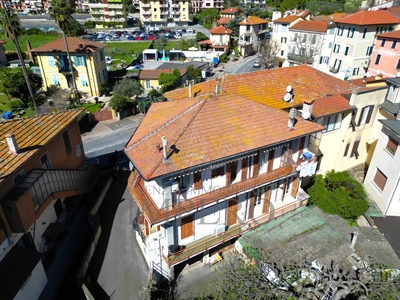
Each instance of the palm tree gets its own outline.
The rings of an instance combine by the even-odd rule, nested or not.
[[[16,48],[17,54],[20,61],[25,80],[28,88],[28,90],[34,106],[35,114],[37,113],[36,101],[35,100],[35,95],[31,85],[27,69],[25,65],[24,60],[21,49],[18,42],[18,35],[21,33],[22,29],[18,16],[13,10],[6,9],[3,0],[0,0],[1,4],[4,9],[0,9],[0,27],[3,28],[6,37],[10,40],[12,40]]]
[[[78,90],[77,89],[72,62],[70,54],[68,45],[66,31],[67,33],[68,28],[73,20],[72,14],[75,10],[75,4],[70,0],[52,0],[50,4],[49,11],[50,16],[54,19],[56,24],[62,31],[65,44],[66,48],[67,56],[70,67],[74,92],[76,100],[80,103]]]

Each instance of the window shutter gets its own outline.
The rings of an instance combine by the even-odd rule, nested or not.
[[[259,165],[259,154],[255,156],[254,157],[253,172],[253,176],[251,177],[256,177],[258,175]]]
[[[360,140],[359,140],[355,142],[352,149],[351,156],[352,158],[352,156],[356,156],[356,159],[358,159],[359,155],[358,151],[358,147],[360,142]]]
[[[374,107],[374,105],[370,105],[369,108],[368,114],[366,119],[366,123],[367,125],[370,121],[371,117]]]
[[[268,161],[267,172],[272,171],[273,169],[274,154],[274,150],[271,149],[269,152],[268,157]]]
[[[178,197],[181,193],[181,188],[180,177],[177,181],[178,187],[178,192],[177,190]]]
[[[193,235],[194,231],[193,224],[193,219],[194,221],[193,215],[192,215],[182,218],[181,223],[181,239],[183,239]]]
[[[297,161],[299,161],[300,157],[304,150],[305,142],[306,137],[304,136],[300,138],[299,146],[298,155]]]
[[[387,180],[387,177],[378,169],[377,169],[373,180],[376,185],[378,186],[381,191],[383,191],[384,188]]]
[[[75,66],[78,66],[77,56],[73,56],[73,59]]]
[[[344,153],[344,157],[346,157],[347,156],[350,145],[349,142],[346,146]]]
[[[248,158],[244,158],[243,160],[242,158],[242,168],[241,179],[242,181],[246,179],[247,179],[248,162]]]
[[[254,212],[255,198],[254,191],[252,191],[251,193],[250,191],[250,195],[249,208],[248,219],[252,219],[254,216]]]
[[[202,189],[202,183],[201,176],[201,172],[197,172],[195,173],[194,174],[194,189],[196,190],[198,189]]]
[[[82,57],[83,62],[83,66],[86,67],[86,59],[84,55]]]
[[[357,127],[355,120],[357,113],[358,109],[357,108],[353,108],[352,111],[352,116],[351,121],[352,131],[355,131],[356,125]]]
[[[226,186],[229,186],[231,183],[231,164],[227,164],[226,169]]]
[[[59,60],[61,68],[62,69],[66,68],[65,67],[63,57],[62,55],[59,55]]]

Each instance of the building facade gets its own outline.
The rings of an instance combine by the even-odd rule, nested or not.
[[[156,28],[159,26],[166,26],[167,24],[182,25],[187,25],[189,18],[189,0],[183,0],[175,1],[171,0],[159,1],[147,0],[139,1],[140,13],[140,19],[146,27],[151,28]]]
[[[290,36],[289,28],[298,22],[302,20],[302,18],[298,16],[288,16],[274,20],[273,24],[272,35],[272,42],[276,44],[278,48],[278,53],[277,57],[279,58],[280,63],[282,63],[286,60],[289,51],[288,44]]]
[[[72,68],[78,91],[85,93],[90,96],[99,96],[101,92],[101,83],[108,83],[108,73],[104,53],[105,44],[97,42],[81,39],[74,37],[68,37],[67,40],[72,62]],[[37,57],[43,80],[43,87],[46,91],[49,87],[54,86],[63,89],[69,89],[73,87],[72,74],[67,55],[64,39],[62,38],[33,49],[30,52]]]
[[[241,55],[246,56],[251,55],[260,51],[263,46],[266,39],[266,35],[268,31],[268,21],[254,16],[249,16],[249,17],[240,22],[238,47]]]
[[[91,21],[95,23],[96,28],[106,28],[110,27],[117,28],[121,28],[126,27],[127,22],[127,18],[124,1],[122,0],[102,0],[88,1],[86,0],[82,6],[89,8],[89,12],[92,16]]]
[[[224,8],[224,1],[222,0],[191,0],[193,13],[196,13],[206,9],[212,8],[217,9],[221,12]]]

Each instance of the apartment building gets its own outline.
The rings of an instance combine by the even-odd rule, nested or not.
[[[98,177],[98,169],[93,165],[86,162],[77,118],[84,110],[70,110],[68,111],[0,122],[0,218],[1,222],[0,235],[0,299],[37,299],[47,288],[53,291],[46,295],[54,295],[73,258],[85,237],[85,232],[89,232],[89,227],[80,226],[77,231],[74,224],[80,215],[87,219],[87,213],[80,205],[80,196],[91,191]],[[66,248],[59,245],[70,245]]]
[[[188,24],[189,18],[189,0],[177,0],[179,1],[167,0],[156,1],[148,0],[139,0],[140,14],[140,19],[146,27],[151,28],[155,28],[159,26],[165,26],[171,24],[183,26]]]
[[[222,0],[191,0],[193,13],[196,13],[206,9],[212,8],[217,9],[221,12],[224,8],[224,1]]]
[[[376,40],[371,57],[371,61],[369,65],[368,71],[371,76],[393,77],[400,71],[400,53],[397,52],[397,49],[400,49],[400,29],[395,31],[378,34],[376,36]]]
[[[68,46],[72,61],[72,68],[75,78],[75,82],[79,91],[90,96],[99,96],[101,91],[100,84],[108,82],[108,73],[104,53],[104,49],[107,45],[105,44],[75,37],[67,37]],[[30,50],[37,58],[43,80],[43,87],[46,91],[51,85],[63,89],[69,89],[73,87],[71,69],[67,55],[64,39],[61,38]]]
[[[370,61],[376,37],[376,34],[384,33],[392,31],[397,27],[400,22],[400,18],[393,14],[387,10],[379,10],[375,11],[361,11],[351,15],[342,18],[336,21],[337,26],[335,39],[329,65],[329,72],[336,77],[343,79],[353,79],[362,78],[367,71],[370,65],[375,63]]]
[[[268,31],[268,21],[264,19],[259,18],[255,16],[250,16],[240,22],[239,33],[239,39],[238,43],[240,52],[243,56],[247,56],[256,53],[260,51],[266,39],[266,34]]]
[[[41,14],[47,12],[49,6],[49,2],[46,0],[13,0],[9,1],[4,1],[4,6],[8,8],[22,13]],[[0,7],[2,7],[3,8],[1,3],[0,2]]]
[[[126,27],[127,18],[124,1],[122,0],[95,0],[91,1],[87,1],[82,5],[88,8],[91,15],[91,21],[95,23],[96,28],[106,28],[110,27],[117,28],[121,28]]]
[[[288,44],[289,39],[290,35],[289,28],[295,24],[303,19],[299,16],[288,16],[281,18],[279,18],[273,21],[272,38],[272,42],[276,44],[278,48],[278,54],[277,56],[281,65],[286,59],[289,51]]]
[[[231,7],[220,11],[220,19],[218,20],[218,24],[223,25],[223,26],[228,25],[230,21],[234,18],[238,10],[238,8],[236,7]]]

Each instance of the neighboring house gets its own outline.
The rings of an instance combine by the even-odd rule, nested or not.
[[[322,52],[326,43],[326,37],[328,30],[328,23],[324,22],[302,20],[289,27],[288,50],[288,61],[290,65],[307,64],[311,65],[314,67],[318,67],[323,53]]]
[[[57,289],[81,245],[78,241],[84,241],[90,231],[87,220],[87,210],[80,204],[78,196],[91,191],[96,181],[98,170],[93,166],[86,164],[84,150],[77,118],[84,110],[70,110],[68,111],[0,122],[0,134],[1,138],[0,149],[0,221],[2,225],[0,229],[0,299],[36,299],[45,291],[50,295],[56,293]],[[87,226],[80,226],[77,233],[75,226],[79,216],[86,220]],[[49,295],[43,299],[53,299]]]
[[[239,39],[238,43],[239,47],[239,50],[243,56],[251,55],[260,51],[263,45],[266,40],[266,34],[268,31],[268,21],[254,16],[250,16],[239,23],[240,27],[239,28]]]
[[[8,61],[6,56],[4,47],[3,45],[8,42],[1,40],[0,41],[0,66],[6,66],[8,65]]]
[[[181,26],[187,25],[189,20],[189,0],[142,0],[139,1],[140,5],[140,19],[143,23],[145,27],[152,28],[156,28],[160,26],[165,26],[168,24],[173,24]]]
[[[384,10],[376,11],[361,11],[351,15],[341,18],[336,21],[337,26],[336,35],[329,64],[329,72],[338,78],[345,79],[354,79],[363,77],[370,64],[374,64],[370,60],[375,40],[375,35],[381,33],[393,31],[400,21],[400,19],[388,11]]]
[[[5,7],[12,9],[19,12],[34,14],[41,14],[47,12],[49,5],[48,1],[46,0],[33,0],[35,1],[27,0],[15,0],[11,1],[4,1]],[[2,3],[0,3],[0,7],[2,7]]]
[[[222,0],[191,0],[192,7],[193,13],[197,13],[203,10],[210,8],[219,9],[217,10],[222,11],[224,9],[223,4],[224,6],[224,1]]]
[[[229,24],[230,21],[234,18],[235,18],[235,14],[237,13],[238,9],[237,7],[230,7],[232,8],[227,8],[223,10],[220,11],[220,19],[218,20],[218,24],[225,26]]]
[[[274,20],[273,24],[272,37],[272,41],[277,45],[278,49],[278,56],[279,61],[281,65],[286,59],[289,51],[288,46],[289,39],[290,35],[289,28],[295,24],[303,19],[298,16],[286,16],[288,17],[281,18]]]
[[[269,221],[306,203],[307,195],[300,187],[302,176],[312,175],[316,165],[309,147],[316,149],[310,141],[310,136],[322,130],[323,126],[298,118],[295,114],[277,110],[237,95],[228,93],[218,94],[223,84],[223,78],[217,85],[214,94],[193,97],[161,103],[153,103],[148,113],[125,148],[126,153],[135,167],[128,180],[128,187],[140,210],[140,215],[134,227],[138,231],[137,240],[151,268],[169,279],[177,275],[174,271],[175,267],[183,268],[189,259],[206,263],[212,262],[215,254],[232,244],[243,233]],[[251,84],[253,77],[248,76],[243,84]],[[309,171],[298,174],[307,164]]]
[[[103,83],[108,83],[108,73],[104,53],[104,48],[108,45],[101,43],[74,37],[67,37],[69,51],[71,56],[76,85],[78,90],[92,96],[99,96],[101,91],[100,86]],[[30,50],[32,54],[36,55],[43,79],[43,86],[45,90],[52,86],[58,87],[62,89],[69,89],[73,87],[71,71],[63,37],[59,39]]]
[[[94,1],[84,0],[83,6],[86,8],[89,8],[89,12],[91,15],[91,21],[95,23],[96,28],[107,28],[111,26],[115,28],[121,28],[126,27],[127,21],[127,17],[125,4],[123,0],[104,0],[100,1],[98,0]]]
[[[154,88],[160,88],[161,84],[160,86],[158,79],[161,73],[165,73],[170,74],[172,73],[174,69],[148,69],[140,71],[139,77],[139,81],[142,86],[147,90]],[[183,83],[185,82],[187,78],[186,73],[186,69],[180,69],[181,77],[181,82]]]
[[[376,41],[374,46],[368,71],[370,75],[375,76],[380,75],[384,77],[394,77],[400,70],[400,52],[397,50],[400,50],[400,29],[395,31],[389,32],[376,35]]]
[[[231,38],[232,30],[229,29],[224,27],[225,26],[220,25],[220,26],[210,29],[210,38],[211,48],[216,52],[223,53],[227,53],[231,44]]]

